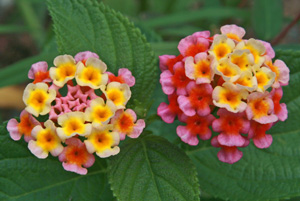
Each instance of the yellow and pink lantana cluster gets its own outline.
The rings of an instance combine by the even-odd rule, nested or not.
[[[272,142],[272,136],[266,133],[271,127],[279,121],[287,120],[287,109],[285,103],[280,103],[283,93],[281,88],[289,83],[289,69],[282,60],[271,61],[276,54],[269,43],[254,39],[243,39],[245,33],[244,29],[235,25],[226,25],[221,28],[221,33],[211,36],[209,31],[197,32],[181,40],[178,46],[180,56],[170,55],[160,56],[160,68],[162,72],[160,76],[160,81],[164,93],[168,96],[169,104],[161,102],[156,113],[167,123],[172,123],[176,117],[187,125],[177,127],[177,133],[183,142],[194,146],[199,143],[198,137],[202,140],[209,140],[212,136],[212,130],[220,134],[212,138],[211,143],[214,147],[220,147],[218,154],[219,160],[228,163],[234,163],[241,159],[242,153],[237,147],[247,147],[251,138],[257,148],[268,148]],[[213,115],[213,111],[217,112]]]
[[[132,74],[128,69],[124,68],[119,69],[118,76],[106,71],[107,67],[105,63],[99,59],[98,54],[87,51],[78,53],[74,58],[69,55],[60,55],[54,59],[54,66],[48,70],[48,66],[46,62],[38,62],[33,64],[27,76],[34,81],[26,86],[24,91],[23,98],[26,108],[22,111],[19,123],[16,119],[12,119],[7,123],[7,128],[13,140],[20,140],[23,135],[25,140],[28,144],[29,150],[37,157],[42,159],[47,158],[50,152],[52,156],[58,156],[65,170],[74,172],[80,174],[87,174],[87,168],[93,165],[95,160],[93,153],[102,158],[118,154],[120,150],[119,145],[120,140],[124,140],[126,136],[133,138],[137,138],[142,132],[145,126],[145,122],[141,119],[137,120],[137,117],[134,111],[125,107],[131,96],[131,92],[130,88],[135,84],[135,79]],[[43,116],[49,119],[44,122],[37,121],[39,116]],[[67,93],[64,97],[61,92],[67,89]]]

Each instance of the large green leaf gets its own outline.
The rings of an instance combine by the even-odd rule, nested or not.
[[[126,18],[119,13],[112,10],[95,0],[48,0],[48,5],[54,24],[57,41],[60,53],[65,53],[73,55],[81,51],[89,50],[98,53],[100,57],[108,66],[108,71],[116,73],[119,68],[128,68],[132,72],[136,79],[136,83],[132,90],[131,104],[139,105],[139,108],[145,108],[154,89],[156,83],[152,81],[156,74],[158,68],[156,59],[154,53],[139,29],[135,28],[133,24]],[[145,111],[138,111],[140,115],[145,115]]]
[[[283,5],[282,0],[254,0],[254,3],[252,13],[252,22],[254,30],[257,36],[257,38],[260,38],[264,40],[269,40],[275,37],[280,31],[282,27],[283,19]]]
[[[184,152],[163,138],[152,135],[147,135],[147,136],[132,140],[127,141],[121,148],[122,151],[116,156],[111,159],[109,166],[109,179],[115,196],[120,200],[128,201],[133,200],[147,200],[152,201],[177,200],[179,201],[184,200],[188,201],[199,200],[199,187],[194,166]]]
[[[89,168],[89,173],[84,176],[79,175],[65,171],[58,159],[52,157],[42,160],[37,158],[31,154],[27,147],[27,143],[22,140],[17,142],[13,141],[9,136],[4,124],[0,126],[0,184],[1,188],[0,193],[0,200],[15,201],[40,201],[44,200],[75,201],[94,201],[103,200],[104,201],[110,191],[104,192],[107,179],[105,174],[106,170],[106,164],[104,160],[97,159],[93,167]],[[102,199],[102,193],[106,197]]]
[[[102,1],[104,4],[109,6],[117,11],[121,12],[122,14],[132,16],[136,16],[138,13],[139,5],[140,7],[139,2],[138,2],[131,0],[102,0]]]
[[[293,51],[277,51],[277,57],[285,61],[290,68],[290,82],[289,86],[283,88],[284,92],[284,96],[283,100],[287,105],[289,113],[289,118],[284,122],[280,122],[275,125],[270,132],[273,137],[273,142],[270,148],[266,149],[259,149],[251,145],[247,148],[241,149],[244,154],[243,158],[238,162],[232,165],[220,162],[217,157],[218,149],[213,147],[199,147],[198,149],[187,152],[194,162],[197,168],[201,189],[207,193],[219,198],[239,201],[256,200],[254,201],[265,200],[277,200],[300,195],[300,123],[300,96],[299,92],[300,80],[300,51]]]

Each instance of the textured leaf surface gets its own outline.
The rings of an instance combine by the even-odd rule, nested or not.
[[[133,200],[141,201],[142,200],[156,201],[173,200],[187,200],[185,201],[199,200],[199,188],[196,175],[196,172],[193,165],[187,156],[179,149],[174,145],[170,143],[166,140],[160,137],[151,135],[149,135],[137,139],[127,141],[121,148],[122,151],[110,161],[109,179],[115,196],[120,200],[128,201]]]
[[[155,87],[155,83],[152,81],[156,74],[158,67],[156,66],[157,62],[154,53],[139,29],[135,28],[133,24],[128,19],[105,6],[95,0],[49,0],[48,5],[54,24],[57,41],[60,52],[73,55],[81,51],[89,50],[98,53],[100,57],[108,66],[108,71],[115,73],[121,68],[127,68],[131,70],[136,79],[136,84],[132,89],[132,94],[131,103],[143,104],[143,106],[147,105],[149,99]]]
[[[277,51],[277,57],[285,61],[291,70],[289,86],[283,88],[284,92],[284,98],[282,102],[286,102],[290,116],[286,122],[280,122],[275,125],[270,132],[273,137],[273,142],[270,148],[266,149],[259,149],[251,145],[247,148],[241,149],[244,154],[243,158],[237,163],[232,165],[223,163],[218,160],[217,155],[218,149],[211,147],[206,147],[187,152],[192,159],[197,168],[201,189],[206,192],[216,197],[232,200],[252,200],[258,201],[261,200],[277,200],[285,198],[299,196],[300,194],[300,145],[300,96],[299,92],[300,80],[300,51]]]
[[[283,19],[283,5],[282,0],[254,0],[253,10],[252,15],[253,27],[257,37],[263,40],[269,40],[275,37],[280,31],[282,27]]]
[[[105,174],[106,168],[106,164],[104,160],[96,160],[96,161],[93,167],[89,168],[89,173],[84,176],[79,175],[65,171],[57,158],[49,158],[42,160],[37,158],[31,154],[27,147],[27,143],[22,140],[17,142],[13,141],[6,130],[5,125],[1,125],[0,128],[0,184],[1,188],[0,193],[0,200],[15,201],[40,201],[44,200],[75,201],[91,201],[106,200],[102,198],[102,194],[107,195],[104,191],[104,188],[107,181]]]

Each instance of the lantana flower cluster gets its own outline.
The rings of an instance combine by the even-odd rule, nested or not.
[[[7,127],[11,137],[15,141],[20,140],[23,135],[25,140],[28,144],[29,150],[37,157],[41,159],[47,158],[49,154],[58,158],[62,163],[64,170],[71,171],[82,175],[87,174],[87,168],[93,165],[95,160],[94,153],[101,158],[105,158],[119,153],[120,148],[118,147],[120,140],[124,140],[126,136],[133,138],[137,138],[142,132],[146,124],[143,119],[137,120],[137,115],[133,110],[125,107],[131,96],[131,92],[130,88],[135,84],[135,79],[132,74],[128,69],[124,68],[119,69],[118,76],[106,71],[107,67],[105,63],[99,59],[98,54],[87,51],[78,53],[74,58],[69,55],[63,55],[57,56],[54,60],[54,66],[48,70],[48,66],[46,62],[38,62],[33,64],[27,76],[34,81],[26,86],[24,91],[23,98],[26,108],[21,112],[20,121],[13,119],[9,120]],[[67,91],[66,95],[62,95],[62,91]],[[40,121],[37,119],[48,119],[45,121]]]
[[[272,61],[276,54],[269,43],[254,39],[243,39],[245,33],[244,29],[235,25],[226,25],[221,28],[221,33],[211,36],[209,31],[197,32],[179,41],[178,49],[181,55],[166,55],[160,56],[160,67],[161,71],[160,80],[163,92],[168,96],[169,103],[161,103],[156,111],[165,123],[172,123],[176,117],[185,124],[177,127],[177,134],[183,142],[193,146],[198,145],[199,140],[211,140],[212,146],[221,148],[218,154],[219,160],[231,164],[240,160],[243,154],[239,149],[248,146],[251,138],[257,148],[268,148],[272,142],[272,136],[266,132],[277,122],[286,120],[288,111],[286,105],[280,102],[283,94],[282,87],[289,83],[289,70],[285,63],[279,59]],[[219,134],[212,138],[212,130]]]

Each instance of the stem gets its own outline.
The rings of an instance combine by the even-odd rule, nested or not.
[[[290,22],[290,24],[284,28],[278,36],[271,41],[272,46],[273,45],[276,45],[286,36],[289,31],[300,19],[300,12],[292,22]]]

